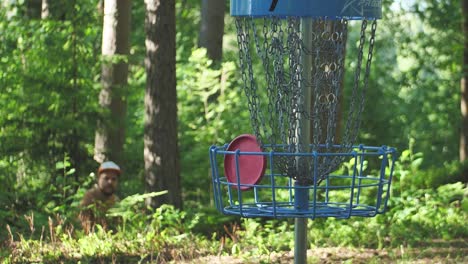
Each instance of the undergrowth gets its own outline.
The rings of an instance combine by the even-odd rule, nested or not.
[[[54,263],[58,261],[66,263],[74,263],[78,261],[107,263],[112,262],[145,262],[160,263],[190,259],[207,255],[231,255],[249,258],[267,257],[275,252],[291,251],[294,247],[294,220],[244,219],[226,218],[219,214],[219,222],[210,222],[212,233],[207,233],[208,228],[199,228],[205,224],[204,214],[177,210],[170,206],[165,206],[152,210],[144,207],[144,195],[134,195],[124,199],[120,205],[109,212],[108,216],[112,218],[120,218],[119,224],[109,231],[98,226],[91,234],[87,235],[73,225],[66,217],[58,215],[49,218],[48,226],[37,226],[34,222],[34,214],[25,215],[23,220],[28,223],[29,232],[13,232],[9,225],[5,226],[8,236],[3,243],[0,255],[6,263],[39,262]],[[447,241],[459,239],[466,245],[468,236],[466,225],[468,218],[467,198],[468,191],[467,186],[459,182],[440,186],[440,188],[402,192],[400,197],[394,197],[389,204],[389,212],[373,218],[352,218],[348,220],[320,219],[308,222],[309,247],[335,247],[390,248],[423,246],[435,238]]]
[[[74,263],[78,262],[109,263],[147,262],[154,263],[176,262],[208,255],[215,256],[229,255],[247,259],[254,259],[268,263],[272,255],[288,252],[294,249],[294,219],[242,219],[238,217],[223,215],[208,206],[196,201],[186,201],[184,212],[167,205],[154,209],[145,206],[145,198],[164,194],[165,192],[132,195],[125,198],[107,213],[110,223],[115,223],[106,230],[98,225],[88,236],[82,231],[76,219],[84,189],[79,188],[75,195],[67,197],[61,194],[64,202],[46,206],[46,210],[32,210],[23,215],[16,213],[11,218],[8,213],[0,227],[0,260],[4,263],[23,263],[27,262],[42,263]],[[418,182],[414,179],[410,179],[409,175],[424,175],[419,168],[419,156],[406,150],[398,161],[394,177],[393,188],[386,213],[370,218],[335,219],[331,218],[308,221],[308,248],[333,247],[348,247],[378,249],[396,249],[401,252],[415,248],[425,248],[436,240],[438,244],[452,246],[452,241],[457,241],[456,247],[463,249],[455,257],[462,257],[468,248],[468,230],[466,226],[468,219],[468,188],[465,181],[452,181],[460,177],[446,176],[439,171],[428,174],[434,182],[442,182],[438,179],[443,177],[447,183],[428,188],[425,181]],[[464,165],[447,171],[456,176],[466,169]]]

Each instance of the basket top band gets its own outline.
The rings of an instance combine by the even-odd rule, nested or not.
[[[273,16],[288,17],[286,16],[307,17],[324,17],[332,19],[339,19],[343,18],[359,20],[362,19],[379,19],[382,15],[382,0],[294,0],[231,0],[231,16],[238,16],[261,17]]]

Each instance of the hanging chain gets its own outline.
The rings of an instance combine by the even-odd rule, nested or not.
[[[375,39],[376,21],[372,23],[365,70],[362,65],[366,43],[367,20],[362,20],[354,80],[344,132],[340,144],[341,148],[331,148],[337,138],[338,109],[344,73],[344,58],[346,45],[348,21],[344,19],[335,21],[324,18],[314,19],[311,24],[313,29],[307,40],[301,34],[301,17],[288,17],[287,19],[271,16],[261,20],[250,17],[236,17],[237,39],[239,47],[240,69],[253,129],[258,141],[264,149],[269,148],[273,151],[291,153],[315,151],[333,151],[342,152],[351,150],[358,133],[370,71]],[[297,180],[310,184],[309,173],[304,173],[304,163],[311,170],[312,166],[318,167],[319,180],[323,179],[332,171],[336,169],[343,160],[341,156],[327,157],[321,156],[316,161],[298,162],[294,155],[279,155],[274,166],[284,174]],[[311,141],[305,140],[310,135],[301,135],[304,119],[310,121]],[[304,89],[310,89],[312,99],[304,98]],[[309,61],[311,69],[305,69],[301,63],[305,60]],[[258,56],[262,64],[252,65],[256,59],[251,56]],[[311,102],[310,108],[306,108],[304,104],[306,99]],[[309,143],[313,147],[309,151]]]
[[[254,78],[253,79],[252,61],[249,49],[249,41],[248,18],[242,18],[238,17],[240,18],[236,18],[237,35],[237,39],[239,48],[240,67],[242,79],[244,84],[244,91],[246,95],[248,102],[248,106],[250,114],[251,122],[255,134],[260,142],[262,142],[259,125],[258,118],[258,108],[256,92],[256,84]]]
[[[362,93],[361,95],[361,99],[358,116],[357,119],[358,120],[356,125],[355,132],[357,134],[359,130],[360,125],[361,115],[364,109],[365,101],[365,94],[368,87],[368,82],[370,74],[373,55],[373,51],[375,42],[375,36],[377,25],[377,20],[373,20],[373,22],[371,26],[371,35],[369,41],[368,55],[366,65],[365,74]]]
[[[351,101],[349,117],[347,121],[346,131],[346,137],[343,142],[348,142],[348,148],[352,148],[352,143],[356,140],[360,126],[360,121],[362,113],[364,109],[365,99],[365,95],[368,85],[368,80],[370,75],[371,63],[373,56],[373,51],[375,40],[375,34],[377,25],[377,21],[373,20],[371,27],[371,35],[369,39],[368,57],[366,62],[363,81],[361,81],[363,56],[364,52],[364,48],[366,41],[366,33],[368,21],[363,19],[361,27],[360,41],[359,45],[357,66],[355,74],[354,87],[353,86],[352,97],[357,99]]]
[[[305,144],[301,140],[300,118],[304,115],[304,110],[301,104],[302,89],[304,88],[303,68],[301,62],[302,50],[303,46],[302,37],[300,34],[300,18],[296,17],[289,19],[288,31],[289,37],[288,45],[289,55],[289,65],[290,83],[289,87],[291,91],[289,123],[289,138],[288,152],[292,153],[301,152],[304,148],[301,144]],[[289,176],[296,180],[300,180],[300,178],[305,177],[302,168],[303,162],[299,162],[295,157],[291,157],[286,164],[286,170]]]
[[[359,126],[356,118],[360,115],[359,112],[362,111],[360,106],[355,105],[358,98],[359,100],[358,103],[363,103],[362,98],[363,100],[362,88],[361,91],[361,95],[358,97],[358,94],[361,83],[361,72],[363,55],[363,51],[366,39],[367,20],[363,20],[361,26],[360,38],[358,50],[357,65],[354,78],[354,85],[352,91],[352,98],[356,99],[350,101],[350,105],[349,118],[347,119],[344,138],[343,142],[347,142],[347,147],[351,148],[354,141],[357,135],[357,131],[355,134],[351,129],[357,129]],[[356,113],[357,107],[360,108]]]
[[[284,80],[284,76],[283,63],[282,63],[284,48],[282,45],[283,41],[282,40],[284,33],[282,27],[280,18],[271,18],[271,25],[269,28],[266,20],[263,26],[264,40],[264,46],[267,46],[267,56],[264,58],[263,63],[264,67],[269,67],[265,70],[268,72],[268,78],[267,97],[270,98],[268,106],[269,120],[269,126],[270,132],[269,137],[269,141],[274,151],[277,143],[278,129],[276,129],[280,122],[275,118],[275,114],[281,115],[281,112],[278,112],[275,106],[276,102],[275,98],[281,97],[278,94],[278,87],[282,87],[282,80]],[[272,63],[273,65],[270,66],[269,60],[271,55]],[[271,27],[271,31],[267,30]],[[273,78],[271,75],[272,72]]]

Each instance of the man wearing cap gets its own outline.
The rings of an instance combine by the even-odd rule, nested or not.
[[[105,228],[107,227],[107,223],[105,216],[106,211],[118,201],[118,198],[115,194],[118,183],[118,178],[121,172],[120,167],[112,161],[107,161],[102,163],[98,169],[97,182],[94,187],[86,192],[81,203],[82,210],[79,217],[80,217],[81,223],[85,232],[89,233],[95,224],[99,224]]]

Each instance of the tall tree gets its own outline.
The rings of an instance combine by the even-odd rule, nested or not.
[[[145,98],[144,146],[145,175],[146,191],[150,192],[168,190],[168,195],[150,198],[146,202],[148,206],[157,207],[165,203],[173,204],[177,208],[182,208],[180,172],[177,132],[177,102],[175,60],[176,56],[175,41],[176,37],[175,30],[175,0],[145,0],[146,8],[145,26],[146,36],[146,53],[145,64],[147,80]]]
[[[199,41],[198,45],[207,49],[208,57],[214,61],[221,61],[222,57],[222,50],[224,30],[224,17],[226,5],[225,2],[227,1],[219,0],[202,0],[201,15],[200,31],[199,36]]]
[[[40,13],[41,18],[44,19],[67,20],[71,20],[75,14],[76,4],[76,0],[71,1],[69,0],[41,0]],[[80,7],[83,8],[83,6]]]
[[[127,90],[128,64],[127,57],[129,54],[129,45],[131,0],[104,0],[104,7],[103,31],[102,42],[102,58],[103,56],[101,79],[102,89],[99,96],[99,103],[102,108],[102,115],[98,122],[95,138],[95,153],[94,157],[96,161],[101,162],[111,159],[119,163],[122,163],[122,156],[125,134],[126,101],[125,97]]]
[[[41,6],[42,4],[41,0],[27,0],[25,1],[26,7],[26,13],[28,18],[35,19],[41,18]]]
[[[50,6],[49,0],[42,0],[41,9],[41,18],[44,19],[48,18],[50,14],[49,6]]]
[[[461,98],[462,130],[460,134],[460,142],[459,151],[460,161],[465,161],[468,156],[468,0],[461,0],[462,18],[462,33],[464,38],[463,53],[462,67],[461,90]]]

